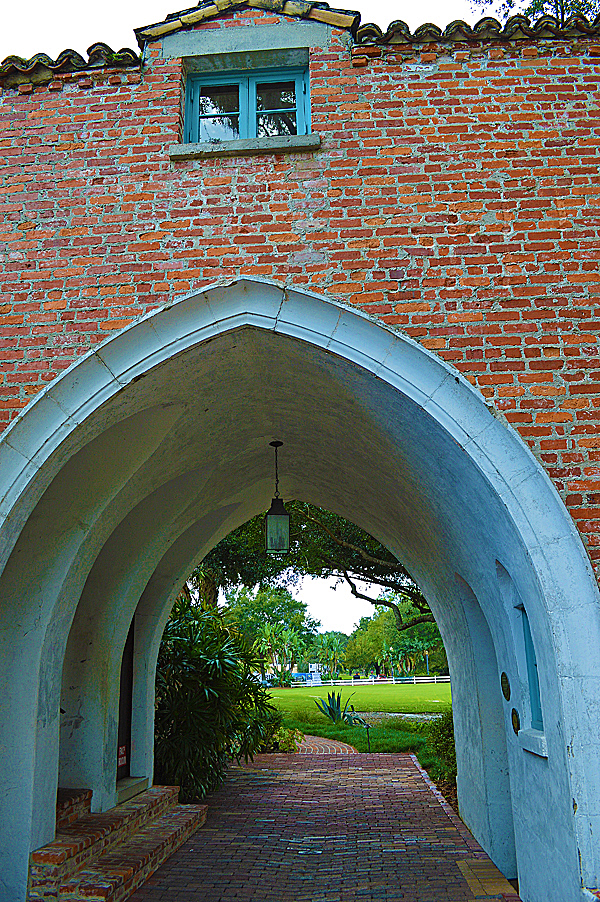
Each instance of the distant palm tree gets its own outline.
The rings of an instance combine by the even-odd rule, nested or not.
[[[390,651],[393,662],[398,668],[398,669],[406,674],[411,673],[415,668],[419,660],[423,658],[427,649],[429,648],[430,643],[420,639],[403,636],[400,641],[396,643]]]
[[[267,622],[260,628],[258,636],[254,644],[255,650],[272,669],[276,676],[281,679],[291,670],[303,651],[304,643],[299,633],[293,628],[287,629],[280,624],[272,624]]]
[[[343,642],[339,636],[331,635],[326,638],[325,646],[327,665],[334,679],[341,669],[341,663],[344,657],[345,651]]]
[[[394,657],[394,651],[392,647],[388,645],[387,641],[383,640],[380,653],[377,659],[377,664],[384,670],[384,674],[387,675],[388,670],[392,670],[393,666],[395,662]]]
[[[327,647],[327,641],[328,637],[320,633],[315,639],[312,646],[312,652],[318,663],[327,667],[328,654]]]

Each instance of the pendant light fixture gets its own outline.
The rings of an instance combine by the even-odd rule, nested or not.
[[[271,441],[269,445],[275,449],[275,495],[272,500],[271,506],[265,517],[265,542],[266,552],[270,554],[283,554],[289,552],[290,546],[290,517],[279,494],[278,459],[278,450],[284,443],[280,441]]]

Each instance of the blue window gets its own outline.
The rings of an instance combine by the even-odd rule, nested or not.
[[[301,135],[306,135],[310,133],[309,118],[308,70],[304,69],[280,69],[276,70],[253,70],[249,72],[212,76],[190,75],[187,82],[185,143],[195,143],[229,141],[240,139]]]
[[[543,722],[541,704],[537,663],[528,617],[525,609],[521,607],[523,625],[525,652],[530,698],[531,710],[531,725],[533,729],[543,731]]]

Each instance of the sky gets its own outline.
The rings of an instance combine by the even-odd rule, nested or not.
[[[320,631],[339,630],[350,635],[362,616],[370,616],[375,612],[372,604],[353,597],[347,584],[329,580],[305,577],[297,588],[291,588],[292,594],[304,601],[308,606],[308,614],[321,622],[322,626]],[[374,593],[361,584],[357,587],[366,594]]]
[[[164,20],[168,14],[197,5],[191,0],[138,0],[90,2],[86,0],[33,0],[24,4],[4,2],[0,32],[0,60],[12,54],[28,57],[42,51],[54,58],[64,49],[74,49],[83,54],[92,43],[103,41],[116,50],[129,46],[137,50],[133,29]],[[427,21],[443,27],[457,18],[473,24],[482,17],[483,13],[473,13],[469,0],[421,0],[409,3],[401,0],[361,0],[356,4],[346,0],[329,0],[332,7],[357,9],[361,14],[363,23],[374,22],[385,29],[392,20],[401,19],[413,30]]]

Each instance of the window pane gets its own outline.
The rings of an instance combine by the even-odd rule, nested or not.
[[[296,107],[296,102],[295,81],[259,84],[258,83],[256,88],[257,98],[257,111],[278,111],[288,109],[294,110]]]
[[[199,110],[200,116],[209,116],[221,114],[239,113],[239,84],[231,85],[211,85],[200,87]]]
[[[543,723],[537,661],[529,622],[527,614],[523,607],[522,612],[525,645],[526,661],[530,694],[531,712],[532,718],[531,725],[533,729],[543,730]]]
[[[240,91],[239,83],[227,84],[207,85],[199,86],[199,120],[198,141],[232,140],[239,138],[239,125]]]
[[[282,112],[263,114],[257,116],[257,137],[267,137],[289,135],[297,135],[296,112],[292,112],[282,111]]]
[[[228,116],[218,116],[203,118],[199,120],[199,141],[233,140],[240,137],[239,130],[239,114]]]

